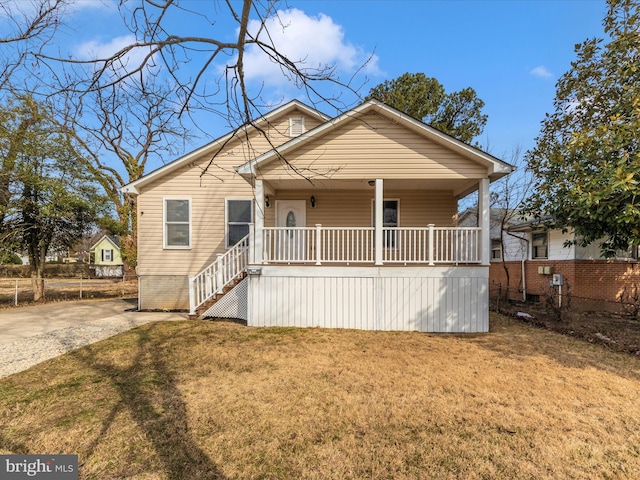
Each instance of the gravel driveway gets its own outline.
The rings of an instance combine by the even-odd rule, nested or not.
[[[135,299],[119,299],[117,300],[64,302],[0,310],[0,378],[19,372],[46,360],[153,321],[187,320],[187,313],[137,312]]]

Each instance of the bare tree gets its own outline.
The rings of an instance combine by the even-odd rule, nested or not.
[[[521,238],[508,231],[508,227],[521,220],[521,211],[525,201],[531,192],[532,184],[531,172],[527,169],[523,159],[521,146],[516,146],[511,153],[509,162],[517,168],[514,174],[505,176],[493,185],[491,197],[492,202],[492,224],[500,233],[501,264],[504,270],[506,280],[505,295],[508,296],[510,285],[510,273],[506,261],[506,247],[508,237]]]
[[[178,121],[175,105],[170,101],[170,90],[168,86],[151,78],[143,84],[132,85],[131,80],[126,91],[113,85],[91,91],[83,103],[84,118],[76,118],[74,122],[76,136],[86,152],[87,166],[116,207],[117,223],[103,226],[111,233],[117,233],[124,236],[122,244],[124,260],[131,266],[135,265],[137,233],[136,196],[123,196],[120,191],[121,187],[142,177],[150,158],[163,163],[165,158],[176,155],[191,136],[182,123]]]
[[[352,102],[341,94],[351,91],[359,101],[357,79],[366,62],[346,80],[340,79],[335,64],[309,64],[306,58],[292,58],[275,44],[273,31],[290,27],[278,7],[283,3],[273,0],[215,1],[199,2],[193,11],[176,0],[121,0],[119,4],[120,15],[133,40],[118,51],[89,58],[80,58],[71,53],[42,48],[33,51],[32,60],[49,80],[45,94],[59,99],[60,123],[69,127],[87,152],[86,168],[93,174],[115,204],[119,225],[111,225],[111,231],[132,232],[129,241],[125,243],[125,254],[133,264],[136,232],[135,199],[121,197],[120,188],[143,175],[149,158],[176,154],[176,139],[184,140],[193,125],[208,135],[194,118],[194,111],[204,111],[222,118],[237,136],[245,135],[245,142],[251,150],[248,126],[252,126],[269,141],[263,126],[258,121],[264,110],[273,108],[273,103],[263,97],[264,84],[247,80],[248,56],[258,52],[279,68],[283,77],[303,92],[312,105],[330,107],[342,112]],[[229,26],[222,32],[217,26],[225,17],[236,31],[235,38],[226,42]],[[192,35],[195,23],[212,33],[200,36]],[[211,174],[210,167],[217,165],[215,152],[201,175]],[[328,93],[328,84],[338,87],[339,94]],[[37,0],[62,5],[69,0]],[[303,177],[312,180],[308,172],[298,172]]]
[[[60,24],[60,18],[69,4],[69,0],[33,0],[29,2],[23,1],[7,1],[0,3],[0,20],[3,26],[0,35],[0,90],[6,89],[12,78],[20,69],[31,54],[42,53],[43,49],[52,39]]]
[[[46,65],[57,62],[75,70],[64,78],[74,78],[74,84],[61,86],[81,94],[97,90],[125,86],[132,80],[142,84],[151,76],[163,76],[173,84],[171,102],[176,104],[180,117],[196,109],[202,109],[224,118],[231,128],[239,128],[254,121],[270,103],[262,97],[264,85],[250,87],[246,77],[246,56],[250,49],[257,49],[279,68],[283,76],[298,88],[303,90],[311,105],[322,103],[341,110],[348,106],[341,94],[335,95],[328,94],[319,86],[329,83],[337,85],[342,92],[349,91],[355,94],[359,88],[354,83],[360,70],[344,81],[339,78],[335,65],[308,65],[305,58],[290,58],[275,45],[270,30],[275,25],[283,29],[289,26],[279,17],[278,0],[245,0],[241,2],[202,2],[198,4],[198,11],[190,10],[175,0],[153,1],[152,0],[122,1],[119,9],[124,22],[136,40],[114,53],[97,58],[83,59],[48,55],[41,52],[35,56]],[[232,42],[209,36],[185,35],[175,31],[177,17],[184,24],[198,22],[216,32],[217,19],[222,16],[232,19],[238,35]]]

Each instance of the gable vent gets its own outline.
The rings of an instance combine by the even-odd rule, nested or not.
[[[290,133],[290,137],[297,137],[305,132],[305,128],[304,117],[290,117],[289,119]]]

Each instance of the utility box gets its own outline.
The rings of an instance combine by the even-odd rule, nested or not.
[[[559,286],[563,285],[563,283],[564,279],[562,274],[553,274],[552,281],[552,285],[555,286]]]

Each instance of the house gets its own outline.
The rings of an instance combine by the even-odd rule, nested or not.
[[[103,235],[90,249],[95,267],[95,275],[98,277],[122,277],[124,272],[123,267],[123,261],[121,253],[119,239],[116,237],[108,235]]]
[[[519,248],[510,250],[513,254],[505,257],[505,261],[491,265],[490,274],[490,288],[500,285],[504,289],[507,283],[505,270],[509,271],[509,297],[520,299],[538,300],[556,283],[555,287],[563,287],[576,301],[573,306],[578,309],[599,309],[612,310],[625,290],[631,291],[638,282],[640,270],[637,252],[621,251],[613,258],[604,260],[598,241],[584,247],[579,245],[579,239],[572,230],[564,231],[554,226],[552,218],[546,217],[541,219],[522,221],[509,225],[504,234],[519,242]],[[517,240],[517,235],[523,239]]]
[[[203,316],[244,318],[249,326],[296,326],[444,332],[483,332],[488,330],[489,224],[489,183],[513,171],[511,165],[438,131],[378,101],[372,100],[333,118],[294,100],[239,130],[226,135],[146,175],[124,187],[123,192],[137,196],[139,303],[140,309],[185,309]],[[481,218],[479,227],[457,227],[457,199],[479,189]]]
[[[490,237],[491,247],[490,260],[492,265],[497,262],[501,262],[503,258],[508,261],[519,260],[526,256],[527,243],[524,239],[527,235],[520,232],[513,232],[508,229],[513,226],[520,224],[518,211],[513,209],[495,208],[490,208]],[[460,213],[458,220],[458,226],[473,227],[478,226],[478,211],[476,207],[466,209]]]

